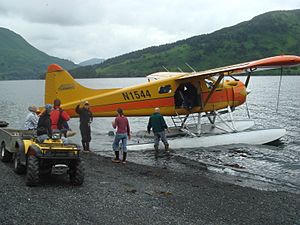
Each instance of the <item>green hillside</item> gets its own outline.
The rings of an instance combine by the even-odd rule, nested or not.
[[[5,28],[0,28],[0,79],[35,79],[39,77],[44,74],[46,69],[49,64],[53,63],[57,63],[67,69],[71,69],[77,67],[74,63],[68,60],[58,59],[60,58],[50,56],[40,51],[32,46],[27,42],[19,35]]]
[[[290,11],[276,11],[263,14],[255,17],[249,21],[243,22],[234,26],[225,28],[212,33],[196,36],[170,44],[152,47],[122,55],[118,57],[112,58],[107,60],[103,63],[92,67],[84,68],[80,68],[80,73],[75,69],[74,73],[78,77],[89,77],[93,76],[97,77],[110,76],[141,76],[163,70],[162,66],[166,67],[169,71],[178,71],[178,67],[185,71],[191,71],[184,63],[187,63],[197,70],[202,70],[256,59],[283,54],[291,54],[300,55],[300,10],[292,10]],[[290,71],[290,73],[299,73],[299,69]]]

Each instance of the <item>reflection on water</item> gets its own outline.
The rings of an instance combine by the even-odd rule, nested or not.
[[[277,96],[279,77],[252,77],[249,87],[252,91],[248,98],[248,104],[251,116],[256,121],[256,127],[282,127],[287,129],[287,135],[281,139],[281,144],[277,146],[263,145],[256,146],[250,145],[218,146],[220,147],[192,149],[183,149],[172,151],[170,156],[166,156],[162,151],[156,160],[153,151],[149,150],[129,153],[129,161],[176,170],[191,170],[197,169],[197,173],[208,173],[212,179],[219,179],[241,185],[264,189],[286,190],[300,193],[300,99],[300,77],[283,77],[278,114],[276,112]],[[43,105],[44,91],[44,81],[31,80],[33,81],[0,81],[0,88],[1,97],[0,102],[0,119],[9,122],[11,128],[23,128],[28,106],[34,104],[39,106]],[[112,156],[111,146],[113,137],[108,136],[108,131],[113,130],[111,126],[112,118],[95,118],[92,127],[92,139],[91,148],[101,155]],[[92,88],[123,87],[148,81],[143,78],[126,78],[108,79],[84,79],[78,81],[82,84]],[[133,133],[146,128],[148,118],[143,117],[129,118]],[[80,144],[78,118],[70,120],[70,126],[79,133],[71,139]],[[240,106],[233,114],[238,118],[247,118],[245,106]],[[203,164],[208,165],[207,170],[203,170]],[[133,137],[133,141],[137,142],[137,137]],[[168,124],[172,125],[171,121],[167,120]]]

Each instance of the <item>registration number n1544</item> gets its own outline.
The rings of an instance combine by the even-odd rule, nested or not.
[[[122,95],[125,101],[126,100],[133,100],[142,99],[151,98],[151,94],[149,90],[138,90],[140,91],[124,92],[123,91]]]

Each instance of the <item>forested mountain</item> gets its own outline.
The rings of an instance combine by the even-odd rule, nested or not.
[[[99,58],[93,58],[88,60],[87,60],[80,63],[77,65],[84,66],[88,66],[92,65],[99,64],[105,61],[105,59]]]
[[[55,57],[50,56],[32,46],[23,38],[19,35],[5,28],[0,28],[0,79],[36,79],[40,77],[44,74],[46,70],[48,65],[52,63],[56,63],[67,69],[71,69],[77,67],[73,62]]]
[[[291,54],[300,55],[300,9],[287,11],[276,11],[270,12],[254,17],[252,20],[243,22],[231,27],[224,28],[209,34],[204,34],[178,41],[174,43],[151,47],[122,55],[114,58],[108,59],[100,64],[90,66],[78,67],[72,62],[47,55],[32,46],[19,35],[7,29],[0,27],[0,79],[34,79],[42,77],[48,65],[55,62],[70,71],[72,75],[79,78],[98,77],[144,76],[151,73],[159,71],[163,71],[163,65],[170,71],[176,71],[180,68],[185,71],[191,71],[186,65],[186,62],[198,71],[271,56],[283,54]],[[291,74],[300,74],[300,68],[290,70]]]
[[[174,43],[152,47],[122,55],[114,58],[109,59],[98,65],[86,67],[81,67],[80,71],[76,69],[72,71],[77,77],[132,76],[141,76],[163,70],[162,66],[166,67],[169,71],[178,71],[178,67],[185,71],[191,71],[185,64],[186,62],[198,71],[232,64],[282,54],[291,54],[300,55],[300,9],[287,11],[275,11],[266,13],[255,17],[249,21],[243,22],[231,27],[224,28],[209,34],[205,34],[178,41]],[[299,69],[290,71],[290,73],[299,73]]]

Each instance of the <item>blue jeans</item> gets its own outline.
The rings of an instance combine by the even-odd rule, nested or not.
[[[167,139],[165,135],[165,131],[160,131],[162,132],[155,132],[154,135],[154,146],[158,146],[159,144],[160,139],[161,139],[165,146],[169,144],[168,143]]]
[[[122,148],[123,152],[127,152],[127,133],[117,133],[115,137],[114,141],[112,145],[114,151],[119,151],[119,142],[122,141]]]

